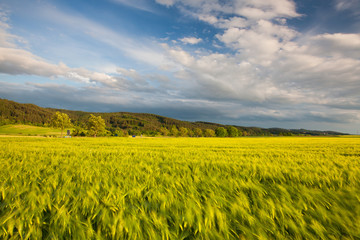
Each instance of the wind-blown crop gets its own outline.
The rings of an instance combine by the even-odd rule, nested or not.
[[[231,139],[165,138],[146,139],[108,138],[67,139],[15,138],[0,138],[0,239],[7,239],[360,239],[360,138],[241,138]]]

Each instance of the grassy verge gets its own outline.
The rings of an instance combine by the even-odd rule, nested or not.
[[[41,127],[26,125],[3,125],[5,126],[0,126],[0,135],[4,135],[25,136],[60,136],[61,134],[61,130],[48,127]],[[63,134],[67,134],[65,130]]]

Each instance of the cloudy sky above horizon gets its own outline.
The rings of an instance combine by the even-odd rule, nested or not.
[[[152,113],[189,121],[206,121],[244,126],[299,128],[342,131],[350,133],[360,133],[360,0],[323,0],[313,1],[271,0],[76,0],[1,0],[0,5],[0,97],[24,103],[32,103],[40,106],[99,112],[111,112],[124,111]]]

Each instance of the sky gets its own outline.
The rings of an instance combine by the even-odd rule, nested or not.
[[[231,0],[9,0],[0,0],[0,98],[47,107],[96,112],[136,112],[151,113],[189,121],[204,121],[243,126],[294,128],[340,131],[350,133],[360,133],[360,0]]]

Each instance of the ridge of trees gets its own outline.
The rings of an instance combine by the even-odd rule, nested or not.
[[[202,137],[227,137],[250,136],[269,136],[314,135],[345,135],[342,133],[331,131],[314,131],[302,129],[291,130],[278,128],[272,128],[268,129],[255,127],[248,127],[225,125],[207,122],[193,122],[183,121],[154,114],[142,113],[119,112],[107,113],[98,113],[48,108],[43,108],[33,104],[24,104],[4,99],[0,99],[0,125],[13,124],[25,124],[39,126],[51,126],[51,120],[56,112],[66,114],[71,120],[73,127],[72,135],[79,136],[102,136],[106,135],[113,136],[144,135],[149,136],[153,136]],[[99,118],[97,120],[101,122],[100,118],[105,122],[105,129],[101,129],[100,132],[95,132],[89,127],[89,123],[91,116]]]

